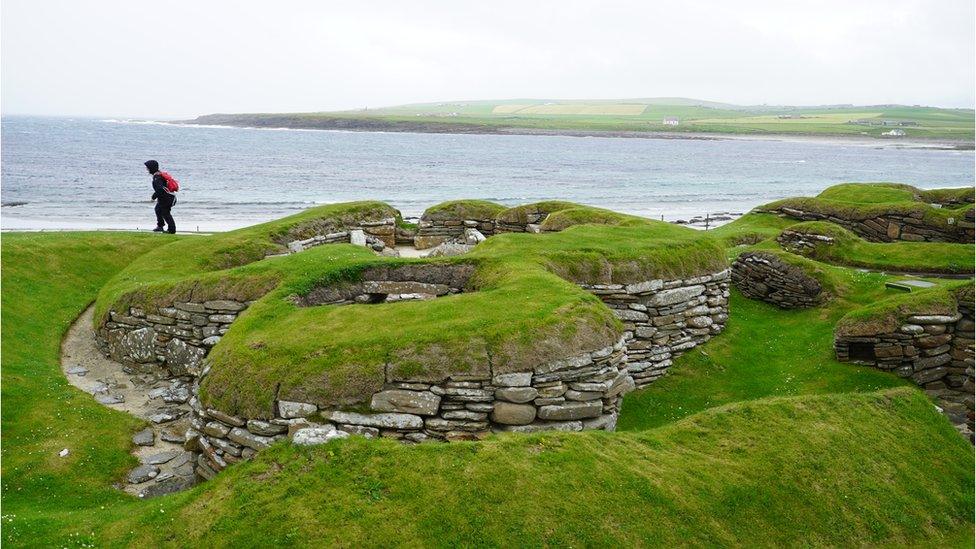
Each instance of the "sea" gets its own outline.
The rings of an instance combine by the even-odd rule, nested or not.
[[[513,205],[552,199],[566,200],[667,221],[710,215],[741,214],[760,204],[785,197],[814,195],[832,184],[854,181],[895,181],[926,188],[974,185],[974,152],[909,146],[902,142],[813,139],[693,139],[398,133],[210,127],[132,120],[5,116],[0,121],[0,228],[7,230],[85,229],[150,229],[154,224],[151,183],[142,162],[154,158],[182,184],[173,213],[180,231],[223,231],[277,218],[317,205],[368,199],[382,200],[399,209],[406,218],[419,216],[425,208],[446,200],[473,198]]]

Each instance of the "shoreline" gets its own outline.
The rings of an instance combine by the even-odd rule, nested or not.
[[[855,135],[800,133],[759,133],[755,134],[698,132],[671,132],[661,131],[545,129],[511,126],[488,126],[477,124],[453,123],[404,122],[379,119],[359,119],[327,118],[302,122],[285,116],[264,119],[256,117],[244,120],[237,120],[219,115],[206,115],[193,120],[160,121],[112,120],[118,123],[153,123],[187,127],[231,128],[239,129],[349,132],[364,133],[394,133],[472,135],[509,135],[590,138],[608,138],[716,141],[729,140],[814,142],[855,146],[877,146],[882,148],[962,151],[976,151],[976,142],[938,138],[883,138]]]

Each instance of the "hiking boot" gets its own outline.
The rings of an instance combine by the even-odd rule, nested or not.
[[[153,229],[153,232],[164,232],[164,231],[163,227],[157,227]]]

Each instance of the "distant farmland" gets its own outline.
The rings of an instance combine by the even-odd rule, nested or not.
[[[946,109],[934,107],[892,105],[864,106],[744,106],[680,98],[563,101],[523,99],[492,101],[465,101],[415,104],[349,111],[271,114],[228,114],[204,116],[190,122],[244,126],[452,133],[546,133],[599,135],[608,134],[632,137],[652,136],[665,132],[670,136],[685,134],[748,135],[806,135],[810,136],[874,138],[889,140],[939,141],[961,148],[971,148],[974,140],[974,111],[970,109]],[[666,125],[665,119],[672,119],[674,123]]]

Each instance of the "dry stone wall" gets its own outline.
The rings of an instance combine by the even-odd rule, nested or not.
[[[417,249],[426,249],[435,247],[445,243],[456,242],[467,244],[476,244],[485,238],[495,234],[495,219],[452,219],[433,216],[429,218],[426,213],[419,222],[417,231],[413,241],[414,245]],[[470,242],[473,234],[472,230],[483,236],[476,242]]]
[[[611,308],[624,325],[626,331],[624,337],[627,360],[626,370],[634,379],[636,386],[642,387],[665,375],[676,356],[705,342],[723,330],[728,317],[728,307],[730,271],[727,269],[717,273],[680,280],[651,280],[632,284],[584,285],[583,288],[596,295]]]
[[[210,348],[215,345],[237,317],[251,303],[229,300],[214,300],[202,302],[178,302],[168,307],[159,307],[149,312],[136,306],[123,313],[111,311],[109,321],[97,330],[96,340],[101,351],[133,372],[161,374],[165,377],[192,376],[200,375],[203,360]]]
[[[280,254],[271,254],[271,256],[286,255],[300,252],[319,245],[341,243],[348,243],[368,247],[377,252],[391,251],[397,245],[398,237],[396,221],[393,217],[377,221],[362,221],[349,227],[327,233],[318,233],[306,238],[288,241],[285,245],[288,251]]]
[[[805,221],[829,221],[839,225],[870,241],[877,242],[891,242],[901,240],[907,241],[952,242],[972,243],[974,239],[974,210],[971,209],[963,213],[957,218],[951,218],[951,224],[944,226],[926,221],[921,211],[906,214],[898,213],[887,213],[861,219],[847,219],[812,211],[806,211],[790,207],[782,206],[769,211]]]
[[[835,351],[838,361],[869,365],[910,379],[937,400],[943,411],[963,434],[973,440],[974,397],[974,306],[972,302],[960,301],[958,315],[910,315],[895,331],[865,336],[854,336],[839,334],[835,336]]]
[[[800,267],[787,263],[774,254],[761,252],[743,252],[732,265],[732,283],[747,297],[768,302],[785,309],[815,306],[823,302],[826,296],[819,281],[809,275]]]

